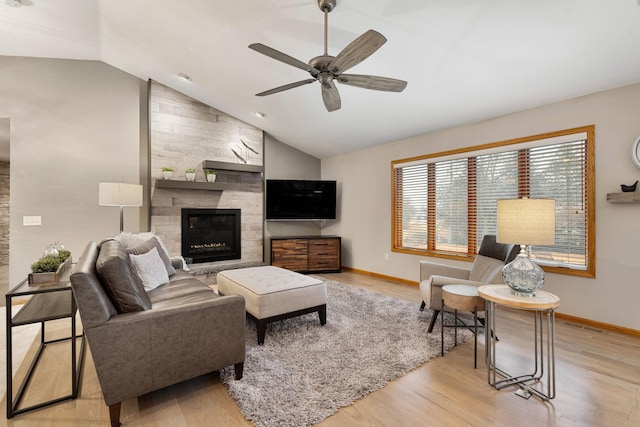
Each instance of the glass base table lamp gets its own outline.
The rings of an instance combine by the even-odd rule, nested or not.
[[[123,233],[123,208],[126,206],[139,207],[143,205],[143,186],[136,184],[103,182],[105,183],[99,183],[99,206],[120,206],[120,232]]]
[[[512,293],[518,296],[533,297],[538,289],[542,288],[544,281],[544,271],[530,259],[530,245],[555,245],[555,199],[533,199],[523,198],[521,199],[513,199],[497,200],[497,243],[519,244],[521,249],[519,253],[514,260],[503,268],[502,274],[506,284],[511,288]]]

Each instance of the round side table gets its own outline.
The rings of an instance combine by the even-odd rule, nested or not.
[[[478,320],[477,315],[478,311],[484,311],[485,301],[480,297],[476,286],[461,284],[451,284],[442,287],[442,300],[443,314],[445,306],[454,310],[454,345],[457,345],[458,310],[473,312],[474,322],[473,332],[474,334],[474,368],[477,368],[477,336]],[[444,313],[441,324],[441,355],[444,356],[444,327],[449,325],[444,325]],[[470,327],[462,322],[465,327]]]
[[[486,330],[491,332],[486,334],[486,355],[489,384],[498,389],[515,384],[519,389],[516,394],[524,398],[528,398],[533,394],[545,401],[555,398],[556,389],[555,384],[555,346],[554,342],[555,328],[555,310],[560,304],[560,298],[548,292],[539,290],[531,297],[515,296],[507,285],[485,285],[478,288],[479,295],[486,300]],[[495,313],[498,306],[514,309],[530,311],[534,314],[533,333],[534,364],[532,373],[520,375],[511,375],[498,367],[496,361],[496,318]],[[542,383],[542,380],[546,375],[546,389]],[[541,390],[534,386],[539,382]],[[503,379],[498,381],[497,376]]]

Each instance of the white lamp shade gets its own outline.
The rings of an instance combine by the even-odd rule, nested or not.
[[[143,206],[143,185],[124,183],[99,183],[99,206]]]
[[[513,199],[497,200],[497,242],[524,245],[555,245],[555,199],[533,199],[523,198],[521,199]]]

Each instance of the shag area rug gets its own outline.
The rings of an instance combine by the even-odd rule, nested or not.
[[[327,325],[321,326],[316,312],[311,314],[268,324],[264,346],[257,346],[255,322],[247,319],[247,350],[242,381],[233,381],[233,369],[228,368],[221,371],[220,376],[245,417],[259,427],[309,426],[320,422],[341,408],[382,387],[388,382],[399,377],[440,354],[440,329],[437,325],[432,334],[426,332],[433,311],[429,310],[421,312],[416,304],[334,281],[327,281]],[[445,351],[453,346],[453,328],[445,328]],[[470,331],[458,327],[458,344],[473,336]]]

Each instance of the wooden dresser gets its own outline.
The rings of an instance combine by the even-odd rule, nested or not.
[[[306,236],[302,237],[271,237],[271,263],[272,265],[303,273],[328,273],[341,271],[341,238],[338,236]]]

